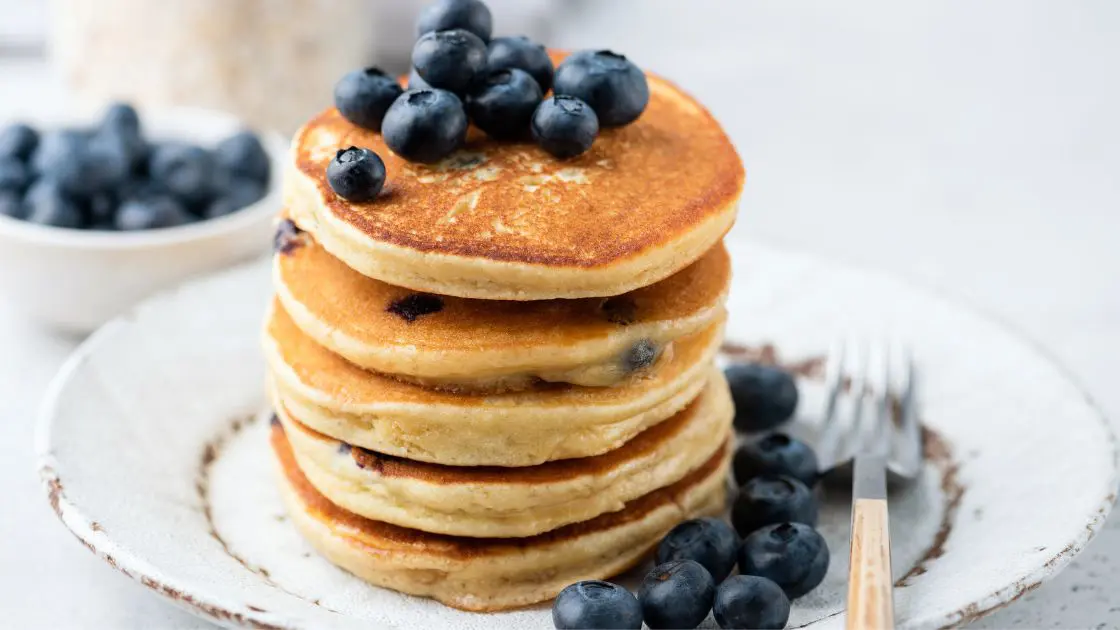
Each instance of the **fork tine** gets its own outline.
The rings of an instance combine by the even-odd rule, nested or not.
[[[843,387],[843,379],[846,345],[842,339],[836,339],[831,344],[828,355],[825,370],[826,403],[816,450],[822,470],[826,470],[836,465],[840,458],[839,443],[843,428],[837,417],[837,407],[839,396]]]
[[[855,453],[862,449],[867,431],[864,409],[866,401],[865,396],[868,381],[869,355],[866,344],[855,340],[852,354],[854,367],[850,380],[851,386],[850,394],[852,402],[851,424],[848,439],[848,452]]]
[[[885,342],[874,355],[879,363],[878,378],[872,385],[872,394],[874,398],[875,414],[873,429],[869,444],[869,450],[885,456],[891,451],[891,438],[893,430],[893,423],[891,417],[892,373],[891,366],[892,362],[891,347],[890,342]]]
[[[920,466],[922,461],[920,428],[916,410],[916,381],[914,373],[915,369],[912,355],[908,347],[903,346],[900,351],[902,373],[901,377],[899,402],[900,410],[900,432],[902,439],[899,458],[910,474],[915,473]]]

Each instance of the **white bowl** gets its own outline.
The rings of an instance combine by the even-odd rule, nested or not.
[[[0,215],[0,298],[10,309],[24,313],[47,326],[77,333],[89,332],[153,292],[193,276],[220,269],[265,253],[270,246],[274,218],[280,206],[279,182],[288,145],[278,134],[259,134],[272,162],[269,190],[264,199],[226,216],[179,227],[132,232],[90,231],[48,227]],[[242,123],[228,114],[192,108],[170,108],[140,113],[146,136],[158,140],[181,139],[210,147],[243,127]],[[92,119],[30,117],[21,119],[42,131],[67,126],[91,124]]]

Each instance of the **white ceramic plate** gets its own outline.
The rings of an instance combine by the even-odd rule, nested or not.
[[[462,613],[431,602],[370,587],[320,559],[291,529],[274,490],[261,416],[263,367],[258,348],[258,330],[270,290],[268,265],[262,262],[192,283],[148,302],[95,334],[78,350],[56,379],[42,413],[38,446],[42,473],[54,510],[81,541],[115,567],[182,606],[221,624],[271,628],[367,628],[451,627],[487,629],[552,627],[547,606],[497,615]],[[906,491],[892,495],[892,532],[897,588],[896,609],[902,628],[934,628],[964,623],[1016,599],[1065,566],[1101,526],[1113,502],[1117,478],[1117,442],[1100,412],[1077,385],[1037,348],[994,323],[948,301],[894,279],[802,255],[755,246],[735,252],[737,275],[731,303],[730,339],[747,344],[775,343],[783,360],[816,357],[838,333],[884,334],[911,342],[922,373],[922,416],[930,430],[926,474]],[[827,497],[821,527],[834,553],[830,574],[820,589],[796,602],[790,626],[841,627],[847,555],[848,497],[834,489]],[[818,392],[806,381],[799,417],[811,421]]]

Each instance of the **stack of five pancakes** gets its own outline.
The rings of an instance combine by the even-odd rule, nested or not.
[[[499,610],[546,600],[575,580],[613,576],[638,562],[673,525],[686,518],[722,510],[733,411],[725,380],[712,363],[722,337],[731,262],[720,240],[734,219],[744,177],[740,160],[719,125],[700,105],[667,81],[650,75],[651,103],[636,124],[603,131],[588,154],[561,162],[531,145],[493,142],[472,128],[465,147],[437,165],[411,165],[391,153],[377,133],[351,125],[332,108],[313,119],[295,135],[274,268],[275,296],[265,325],[264,344],[276,419],[271,437],[285,502],[299,531],[329,560],[372,583],[470,610]],[[336,197],[325,180],[325,166],[340,147],[368,147],[384,157],[388,175],[382,195],[372,203],[351,203]]]

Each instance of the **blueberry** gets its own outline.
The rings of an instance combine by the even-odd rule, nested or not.
[[[719,628],[730,629],[746,628],[764,630],[780,630],[786,627],[790,613],[790,600],[778,585],[771,580],[763,577],[746,575],[740,575],[730,578],[720,585],[716,593],[713,614]]]
[[[140,118],[136,110],[131,104],[118,102],[109,106],[104,115],[101,122],[101,128],[139,136],[141,133]]]
[[[115,222],[116,229],[130,231],[174,227],[187,224],[195,221],[195,217],[190,214],[176,198],[165,195],[153,195],[144,197],[131,199],[124,202],[117,211]]]
[[[83,156],[83,173],[84,181],[81,185],[68,187],[76,194],[91,196],[98,192],[116,189],[128,178],[132,161],[144,157],[136,151],[147,151],[131,144],[125,136],[111,133],[101,133],[93,135],[85,146],[85,152]]]
[[[542,93],[547,93],[552,86],[554,71],[552,62],[544,46],[524,36],[494,38],[487,46],[487,66],[489,70],[510,69],[515,68],[527,72],[538,84]]]
[[[407,90],[391,106],[383,122],[382,132],[386,145],[398,155],[412,162],[432,163],[448,155],[461,146],[465,140],[468,124],[466,113],[459,98],[450,92],[438,89]]]
[[[381,190],[386,177],[385,165],[381,158],[371,150],[352,146],[346,149],[337,151],[335,158],[330,161],[326,170],[328,182],[336,194],[349,201],[364,202],[374,200]]]
[[[85,147],[91,135],[75,129],[63,129],[43,133],[31,158],[32,170],[41,177],[50,177],[56,179],[67,179],[71,177],[71,171],[80,175],[80,166],[79,161],[85,152]]]
[[[215,148],[213,154],[214,160],[219,167],[227,170],[236,176],[251,179],[264,184],[268,183],[270,176],[271,161],[258,136],[251,131],[243,130],[221,141]]]
[[[700,564],[691,560],[674,560],[657,566],[643,578],[638,597],[645,622],[651,629],[694,628],[705,619],[712,608],[716,585],[710,573]]]
[[[265,186],[256,180],[244,178],[236,178],[227,188],[224,193],[209,203],[202,214],[203,218],[210,219],[227,215],[246,207],[262,199],[266,194]]]
[[[417,40],[412,51],[411,59],[413,66],[421,77],[432,87],[443,89],[459,94],[464,93],[478,74],[486,68],[486,44],[471,32],[460,29],[428,32]]]
[[[487,6],[479,0],[439,0],[421,10],[418,17],[416,33],[418,37],[430,32],[454,29],[463,29],[472,33],[483,41],[489,41],[492,31],[492,16]]]
[[[739,543],[739,539],[732,527],[723,521],[713,518],[699,518],[680,523],[670,531],[660,543],[656,552],[656,561],[660,564],[675,560],[692,560],[705,567],[717,583],[725,579],[731,572],[735,565]]]
[[[595,111],[602,126],[608,127],[625,125],[637,119],[644,110],[649,101],[649,87],[644,73],[624,56],[608,50],[582,51],[573,54],[563,61],[555,71],[553,90],[556,94],[570,95],[579,98],[589,104]]]
[[[381,129],[382,120],[387,109],[403,91],[398,82],[379,68],[369,67],[362,70],[358,70],[347,73],[334,86],[334,104],[344,118],[359,126],[376,131]]]
[[[552,619],[556,629],[600,629],[639,630],[642,626],[642,609],[637,599],[627,590],[619,585],[597,580],[590,580],[575,583],[564,588],[555,598],[552,609]]]
[[[410,69],[407,81],[407,89],[411,90],[432,89],[432,86],[427,83],[419,74],[414,67]]]
[[[830,557],[826,542],[820,534],[808,525],[800,523],[779,523],[757,530],[746,537],[739,551],[739,568],[741,574],[765,577],[777,583],[790,599],[795,599],[811,591],[823,581],[829,565]]]
[[[78,204],[64,192],[58,182],[50,180],[39,180],[28,190],[23,200],[24,208],[23,212],[27,221],[43,225],[75,229],[84,227],[83,214]]]
[[[724,373],[730,385],[735,409],[734,423],[737,430],[744,432],[755,432],[773,429],[792,417],[797,407],[799,396],[797,386],[791,374],[779,368],[758,364],[740,364],[729,367]]]
[[[409,323],[416,321],[419,317],[440,312],[444,307],[443,298],[437,295],[420,293],[414,293],[390,303],[386,311],[396,315]]]
[[[215,170],[215,158],[209,151],[197,146],[179,142],[172,142],[159,145],[153,150],[149,160],[149,171],[152,179],[169,192],[187,204],[201,203],[210,198]]]
[[[732,508],[732,521],[739,534],[745,536],[762,527],[780,522],[795,522],[815,526],[818,518],[818,507],[811,490],[803,483],[795,478],[783,476],[764,475],[752,478],[739,489]]]
[[[475,125],[491,136],[500,139],[511,139],[528,135],[530,121],[542,97],[541,89],[533,78],[525,71],[518,69],[505,69],[488,72],[486,76],[475,83],[466,103],[468,114]]]
[[[0,158],[15,158],[26,162],[34,152],[39,141],[39,135],[34,129],[25,124],[16,123],[9,126],[0,131]]]
[[[0,190],[21,193],[29,186],[32,179],[32,174],[29,168],[24,162],[12,157],[0,157]]]
[[[739,485],[744,485],[752,478],[762,475],[785,475],[797,479],[809,487],[814,486],[819,475],[817,457],[808,445],[794,438],[778,433],[742,445],[735,454],[733,462],[734,476]]]
[[[0,216],[5,216],[18,219],[24,218],[24,207],[20,195],[13,191],[7,190],[0,190]]]
[[[533,138],[544,150],[558,158],[568,158],[577,156],[587,151],[591,146],[599,130],[599,123],[595,112],[586,102],[571,96],[554,96],[542,101],[534,113],[530,125]]]
[[[115,229],[115,214],[120,201],[114,192],[104,191],[91,196],[86,206],[87,222],[90,228],[94,229],[107,230]]]
[[[299,248],[303,243],[301,236],[304,232],[294,222],[289,219],[285,218],[279,221],[274,237],[273,244],[273,251],[282,254],[289,254]]]
[[[659,348],[652,340],[646,339],[641,339],[628,349],[623,355],[622,359],[623,369],[628,372],[634,372],[651,366],[657,358],[659,353]]]

